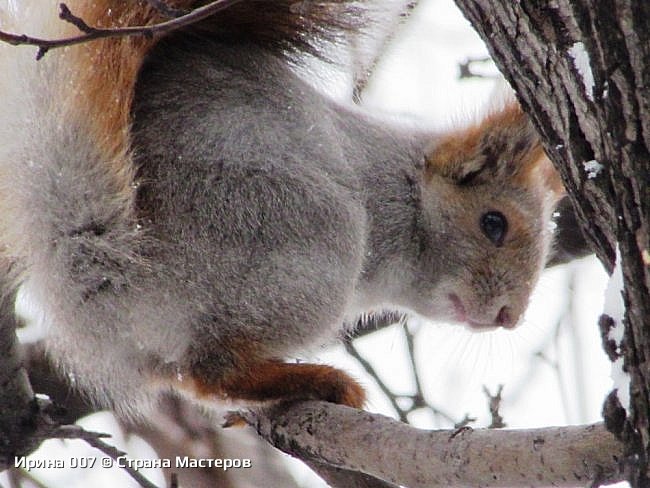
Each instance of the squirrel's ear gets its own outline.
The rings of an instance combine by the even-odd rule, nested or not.
[[[533,175],[543,178],[542,183],[552,192],[561,191],[562,186],[558,176],[544,152],[535,129],[518,104],[510,103],[504,107],[487,115],[482,121],[467,128],[448,133],[433,143],[425,158],[425,171],[428,176],[437,175],[447,178],[459,185],[476,185],[493,182],[520,184],[526,184]]]
[[[556,204],[565,194],[565,189],[559,174],[540,146],[540,152],[536,157],[532,157],[523,163],[521,168],[514,177],[514,184],[522,187],[529,188],[533,185],[541,186],[546,192],[552,195]]]
[[[478,127],[472,127],[463,130],[459,130],[446,134],[440,139],[435,141],[430,147],[425,155],[425,173],[427,177],[437,175],[449,179],[458,184],[466,184],[473,180],[483,169],[485,165],[485,160],[479,156],[480,137]]]

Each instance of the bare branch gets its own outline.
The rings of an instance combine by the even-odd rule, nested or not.
[[[399,488],[399,486],[371,476],[364,473],[333,467],[327,464],[310,461],[303,461],[308,466],[333,488],[341,487],[342,488]]]
[[[49,402],[36,399],[23,364],[22,353],[15,334],[16,320],[13,311],[14,295],[5,296],[0,295],[0,386],[0,460],[0,471],[13,465],[14,457],[28,454],[38,447],[42,439],[41,435],[48,432],[57,425],[52,421],[48,408]],[[0,289],[4,288],[9,280],[10,264],[0,259]]]
[[[456,426],[462,426],[477,420],[466,413],[462,420],[458,421],[445,411],[429,402],[425,398],[419,371],[415,363],[414,334],[407,328],[408,316],[399,312],[384,311],[379,313],[371,314],[361,317],[356,325],[354,338],[349,338],[343,342],[346,350],[364,369],[374,380],[389,401],[402,422],[408,422],[408,415],[415,410],[422,408],[427,409],[436,417]],[[408,357],[416,386],[415,395],[397,395],[386,385],[370,362],[363,358],[353,343],[353,339],[373,332],[382,328],[387,327],[396,323],[401,324],[406,338],[409,353]],[[402,408],[397,401],[398,398],[410,399],[413,404],[408,408]]]
[[[357,53],[355,64],[354,81],[352,99],[355,104],[360,104],[363,94],[378,66],[385,55],[389,47],[402,27],[410,17],[412,13],[418,4],[418,0],[411,0],[404,4],[401,9],[393,26],[388,31],[382,40],[373,57],[368,62],[364,62]]]
[[[489,402],[489,407],[491,418],[491,422],[488,428],[502,428],[507,427],[499,411],[501,405],[502,397],[503,385],[499,384],[496,394],[492,395],[488,388],[484,385],[483,390],[488,398]]]
[[[20,34],[16,34],[0,31],[0,41],[15,45],[30,45],[38,47],[37,59],[41,59],[50,49],[79,44],[99,39],[117,37],[142,36],[149,38],[171,32],[196,23],[241,1],[242,0],[216,0],[183,15],[164,22],[146,26],[133,26],[118,28],[98,28],[87,25],[83,20],[72,13],[64,2],[60,4],[60,18],[76,26],[83,34],[71,37],[59,39],[44,39]]]
[[[96,29],[91,27],[82,19],[71,12],[65,3],[61,3],[59,6],[60,8],[60,12],[59,17],[63,20],[68,22],[72,24],[76,27],[82,32],[88,34],[92,34]]]
[[[416,393],[414,397],[414,402],[413,409],[420,408],[427,408],[437,417],[441,418],[450,423],[456,425],[462,424],[464,425],[475,420],[466,414],[461,421],[454,420],[451,415],[445,412],[441,409],[433,405],[425,399],[420,372],[416,365],[415,354],[415,337],[409,328],[406,320],[402,320],[402,327],[406,338],[409,354],[408,354],[416,386]]]
[[[496,78],[496,75],[487,75],[479,73],[473,70],[473,66],[477,64],[489,63],[491,59],[488,55],[483,57],[475,58],[468,58],[463,62],[459,62],[458,65],[459,70],[458,79],[485,78]]]
[[[285,404],[271,408],[239,413],[264,439],[285,452],[308,462],[325,464],[345,470],[362,473],[392,483],[405,485],[411,488],[439,486],[480,486],[487,487],[560,486],[569,487],[588,483],[599,477],[602,483],[623,480],[617,464],[623,453],[621,443],[600,424],[525,430],[466,429],[455,433],[451,430],[430,431],[417,429],[387,417],[325,402],[304,402],[291,405]]]
[[[369,376],[371,376],[389,401],[402,422],[408,422],[407,415],[407,411],[400,407],[396,400],[396,396],[383,381],[370,363],[362,357],[352,342],[348,341],[344,343],[347,353],[350,355],[361,365]]]
[[[88,431],[77,425],[65,425],[59,427],[51,432],[50,438],[69,439],[79,439],[84,441],[91,446],[99,450],[106,455],[116,461],[121,457],[126,456],[126,453],[102,441],[102,438],[110,437],[110,435],[96,432]],[[144,488],[158,488],[146,478],[136,469],[131,467],[129,463],[123,463],[119,466]]]

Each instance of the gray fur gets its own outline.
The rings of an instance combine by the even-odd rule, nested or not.
[[[551,209],[542,196],[514,188],[502,180],[474,188],[460,188],[444,178],[425,181],[423,167],[425,148],[437,139],[433,134],[427,140],[377,121],[355,109],[339,107],[303,82],[282,58],[253,45],[170,38],[154,49],[137,85],[132,134],[137,188],[133,201],[115,201],[113,192],[99,170],[101,158],[84,139],[83,127],[56,125],[51,118],[26,145],[3,156],[14,159],[23,204],[30,210],[20,213],[29,248],[23,261],[25,288],[46,312],[52,355],[101,401],[129,413],[155,394],[157,380],[184,374],[199,363],[216,376],[238,365],[231,343],[246,343],[265,358],[288,357],[328,340],[362,313],[387,307],[418,312],[432,319],[454,320],[447,294],[457,292],[489,320],[510,300],[526,301],[547,249],[546,224]],[[494,248],[480,231],[477,218],[490,208],[511,208],[514,203],[525,214],[530,229],[514,247]],[[42,117],[37,99],[29,109],[33,117]],[[445,199],[452,191],[463,203]]]

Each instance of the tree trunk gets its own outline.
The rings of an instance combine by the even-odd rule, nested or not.
[[[530,0],[523,1],[455,0],[487,44],[497,65],[515,90],[524,109],[530,114],[543,138],[547,152],[561,173],[581,226],[596,253],[610,273],[615,267],[617,247],[620,252],[624,286],[625,330],[623,342],[613,346],[624,358],[624,368],[631,376],[630,407],[625,421],[617,397],[611,394],[604,409],[607,426],[627,445],[625,463],[629,480],[634,487],[649,487],[650,427],[650,60],[650,2],[630,0]],[[623,317],[604,317],[600,320],[607,328]]]

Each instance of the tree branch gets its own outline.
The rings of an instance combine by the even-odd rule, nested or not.
[[[409,422],[407,417],[408,411],[400,407],[396,400],[396,396],[383,381],[372,365],[358,352],[352,341],[346,341],[344,345],[346,352],[358,362],[368,375],[372,377],[399,417],[400,421],[405,422]]]
[[[15,334],[16,320],[13,312],[14,294],[7,296],[0,296],[0,472],[13,465],[15,456],[27,455],[35,449],[56,425],[50,416],[50,403],[35,397],[22,361],[22,354]],[[4,289],[5,281],[9,281],[10,265],[0,260],[0,289]]]
[[[459,431],[444,430],[434,431],[420,430],[386,417],[324,402],[303,402],[295,404],[238,413],[265,439],[277,448],[310,464],[323,464],[352,472],[357,476],[370,476],[389,483],[406,485],[410,488],[441,486],[485,487],[574,486],[587,483],[598,478],[607,483],[623,479],[618,470],[618,461],[622,455],[622,445],[601,424],[524,430],[473,430],[467,427]]]
[[[372,77],[385,56],[389,48],[402,28],[406,23],[415,9],[417,8],[418,0],[409,0],[402,5],[399,12],[391,26],[387,28],[379,43],[370,59],[364,59],[360,53],[361,49],[353,49],[354,58],[353,85],[352,99],[355,104],[361,104],[363,94],[370,82]]]
[[[216,0],[183,15],[174,17],[170,20],[147,26],[131,26],[120,28],[98,28],[90,26],[82,19],[73,14],[65,3],[61,3],[59,17],[63,20],[76,26],[83,34],[71,37],[59,39],[44,39],[20,34],[16,34],[0,31],[0,41],[15,45],[30,45],[39,47],[36,59],[40,59],[51,49],[79,44],[99,39],[114,37],[142,36],[150,38],[177,30],[205,19],[218,12],[224,10],[241,1],[242,0]]]
[[[497,392],[493,395],[486,386],[483,386],[483,390],[488,399],[491,420],[490,424],[487,428],[493,429],[502,428],[506,427],[504,420],[500,413],[500,409],[501,405],[503,388],[504,387],[501,383],[497,388]]]
[[[121,457],[126,456],[126,453],[102,441],[102,438],[109,437],[109,435],[100,433],[87,431],[76,425],[65,425],[59,427],[51,432],[51,438],[68,439],[79,439],[84,441],[91,446],[99,450],[107,456],[116,461]],[[153,484],[136,469],[132,467],[127,463],[120,467],[144,488],[158,488]]]

